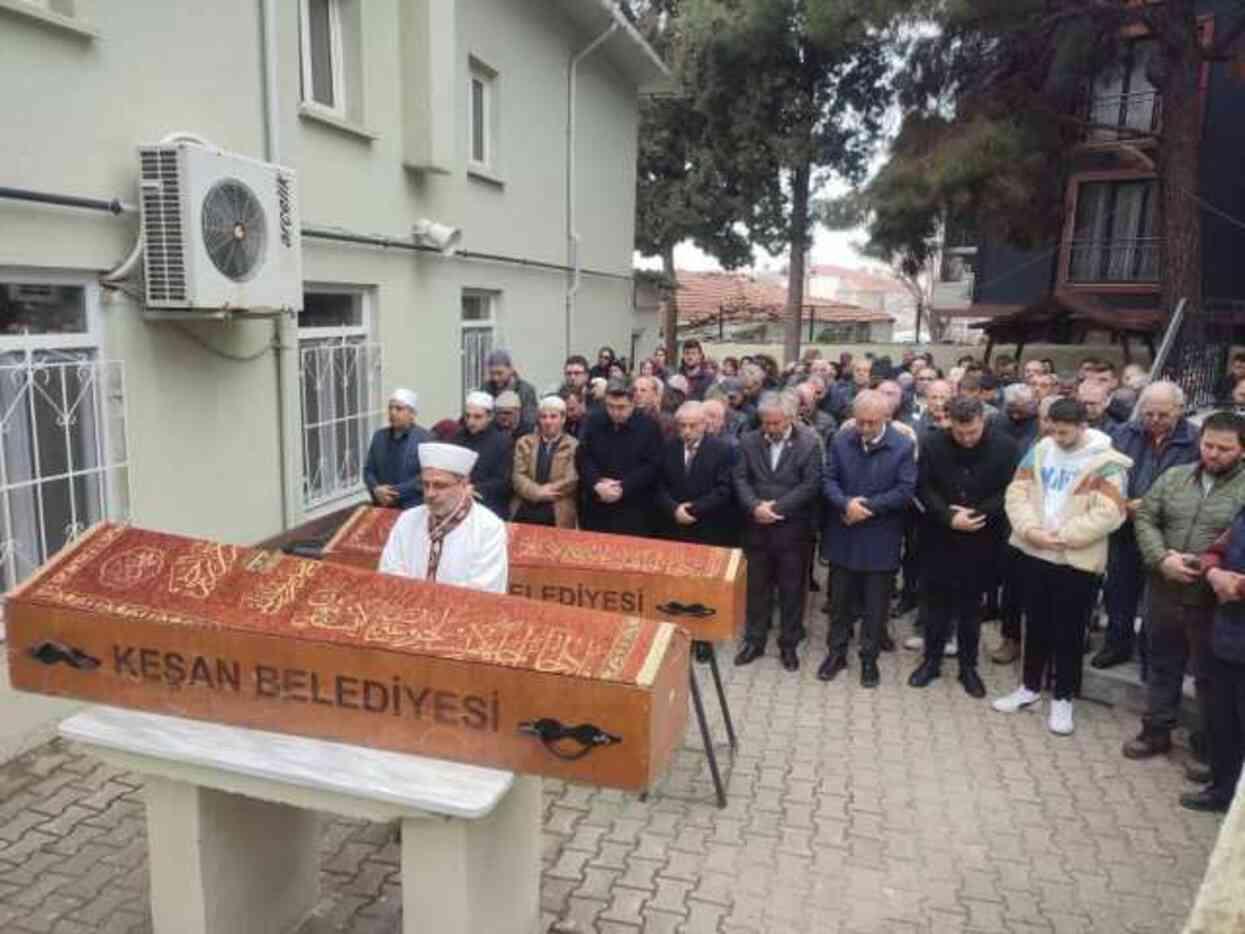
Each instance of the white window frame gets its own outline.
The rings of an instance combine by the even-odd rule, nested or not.
[[[302,78],[302,106],[345,120],[348,114],[344,65],[343,19],[341,7],[343,0],[325,0],[328,4],[330,40],[330,78],[334,104],[330,106],[314,99],[313,60],[311,49],[309,0],[299,0],[300,20],[300,43]]]
[[[473,56],[469,58],[469,68],[467,110],[468,120],[467,147],[468,167],[490,173],[497,171],[497,142],[497,72]],[[477,81],[481,84],[482,90],[481,100],[483,113],[481,119],[483,159],[475,159],[475,85]]]
[[[384,415],[380,382],[382,374],[382,346],[374,340],[373,325],[374,288],[366,286],[306,282],[303,293],[349,295],[357,301],[360,314],[358,324],[341,326],[299,327],[297,331],[299,367],[301,484],[303,491],[302,508],[306,516],[313,517],[339,508],[345,501],[359,498],[365,493],[364,470],[370,437],[380,425]],[[358,412],[344,415],[336,414],[327,422],[317,422],[311,427],[318,427],[356,419],[362,419],[357,482],[349,484],[335,484],[327,494],[313,496],[309,458],[306,386],[304,370],[310,345],[334,340],[360,347],[360,360],[368,366],[367,379],[377,381],[364,387],[365,397],[369,405]],[[335,466],[340,467],[339,456],[334,456]]]
[[[492,349],[504,346],[501,325],[501,307],[503,294],[500,290],[474,287],[466,287],[461,290],[459,315],[460,331],[459,341],[460,355],[460,381],[462,385],[462,393],[464,400],[467,393],[477,388],[479,384],[468,386],[462,371],[465,365],[463,343],[463,334],[470,331],[490,331],[492,335]],[[461,316],[461,299],[473,297],[483,299],[487,304],[488,315],[484,318],[468,320]]]
[[[0,412],[0,438],[11,437],[6,423],[19,405],[26,409],[33,429],[37,421],[35,393],[58,410],[57,421],[64,433],[68,460],[63,474],[44,476],[36,444],[29,478],[9,483],[0,462],[0,498],[55,482],[70,481],[70,525],[65,532],[70,541],[98,519],[127,521],[132,500],[128,457],[130,449],[124,363],[104,359],[100,323],[101,292],[96,273],[23,267],[0,266],[0,289],[10,284],[44,285],[82,289],[85,331],[79,333],[0,335],[0,354],[23,354],[23,363],[0,364],[0,381],[13,381],[8,387],[27,397],[25,402],[15,401],[11,410]],[[30,544],[18,540],[12,526],[12,510],[0,510],[0,561],[14,584],[25,577],[18,570],[17,558],[22,557],[31,570],[49,556],[47,517],[41,494],[36,493],[35,508],[39,540]],[[94,400],[95,464],[74,464],[70,431],[83,415],[82,405],[88,397]],[[71,481],[85,477],[99,478],[99,517],[89,516],[86,502],[79,513]],[[74,370],[79,383],[86,379],[92,385],[91,397],[79,386],[73,399],[65,382],[67,370]],[[36,354],[66,352],[66,360],[34,360]],[[4,642],[4,624],[0,617],[0,642]]]

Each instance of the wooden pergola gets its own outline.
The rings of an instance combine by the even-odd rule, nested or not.
[[[1131,340],[1139,339],[1146,345],[1152,360],[1155,354],[1155,339],[1162,332],[1165,316],[1160,309],[1133,309],[1112,307],[1091,296],[1056,291],[1015,312],[983,322],[971,324],[970,328],[983,330],[988,338],[984,359],[988,362],[996,344],[1016,344],[1015,357],[1020,358],[1026,345],[1031,343],[1084,344],[1091,332],[1106,332],[1114,342],[1120,344],[1125,362],[1132,362]]]

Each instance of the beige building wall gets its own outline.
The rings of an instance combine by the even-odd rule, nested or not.
[[[346,0],[359,19],[350,115],[336,123],[313,118],[300,107],[299,3],[277,3],[280,160],[298,170],[302,223],[403,238],[421,216],[461,227],[463,249],[555,264],[566,264],[567,81],[570,56],[593,38],[558,5],[530,0],[418,0],[412,6],[435,5],[453,26],[435,42],[452,44],[452,101],[440,101],[440,119],[452,122],[453,157],[444,174],[408,168],[402,72],[405,51],[398,0]],[[228,151],[264,158],[260,3],[237,0],[214,4],[73,0],[70,29],[17,13],[21,0],[0,7],[0,185],[136,201],[136,147],[176,130],[195,131]],[[147,526],[250,542],[278,533],[282,526],[277,354],[261,352],[275,338],[272,320],[176,324],[145,321],[139,304],[121,292],[103,291],[96,317],[102,357],[125,361],[134,520]],[[384,347],[384,385],[409,384],[421,395],[421,422],[456,415],[461,401],[459,303],[464,287],[497,293],[497,343],[512,348],[524,376],[542,389],[556,382],[565,353],[567,272],[303,239],[304,281],[365,290],[372,337]],[[631,41],[620,32],[581,66],[577,112],[578,219],[583,267],[612,276],[584,274],[570,325],[570,349],[591,354],[600,343],[628,346],[632,330],[630,269],[633,243],[637,88],[618,65],[618,47]],[[134,240],[138,219],[0,200],[0,269],[67,270],[89,279],[124,257]],[[468,64],[473,59],[497,73],[496,169],[488,179],[467,174]]]

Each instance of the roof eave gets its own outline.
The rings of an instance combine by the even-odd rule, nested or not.
[[[602,50],[606,56],[643,95],[671,94],[675,91],[676,85],[668,67],[612,0],[556,0],[558,6],[572,22],[576,24],[590,40],[603,33],[614,23],[622,35],[606,43]]]

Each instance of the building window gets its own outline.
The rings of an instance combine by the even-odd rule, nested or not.
[[[1089,121],[1097,126],[1091,131],[1091,137],[1099,139],[1115,139],[1138,133],[1151,133],[1157,130],[1160,111],[1158,93],[1146,75],[1158,44],[1153,40],[1137,40],[1127,44],[1119,61],[1099,74],[1093,84],[1089,111]],[[1134,134],[1117,133],[1109,128],[1133,131]]]
[[[98,285],[80,277],[43,273],[35,275],[0,270],[0,580],[6,590],[20,583],[52,555],[96,521],[128,519],[130,499],[126,427],[124,364],[100,359],[97,333]]]
[[[304,103],[323,108],[342,118],[347,116],[344,61],[345,45],[343,37],[343,0],[301,0],[301,30],[302,95]]]
[[[497,335],[497,310],[500,300],[500,293],[477,290],[466,290],[462,293],[461,306],[461,387],[463,399],[470,392],[480,387],[486,381],[486,358],[496,345]]]
[[[1070,245],[1068,280],[1075,283],[1157,283],[1159,276],[1160,239],[1157,235],[1157,184],[1154,179],[1142,180],[1090,182],[1080,184],[1077,194],[1074,235]]]
[[[359,494],[364,488],[363,471],[371,435],[383,421],[381,347],[370,340],[368,306],[369,294],[363,290],[315,286],[305,290],[303,311],[299,313],[298,333],[301,397],[304,508],[311,510],[337,500]]]
[[[473,167],[491,170],[496,169],[497,105],[497,73],[473,58],[470,63],[469,104],[470,131],[469,136],[469,161]]]

